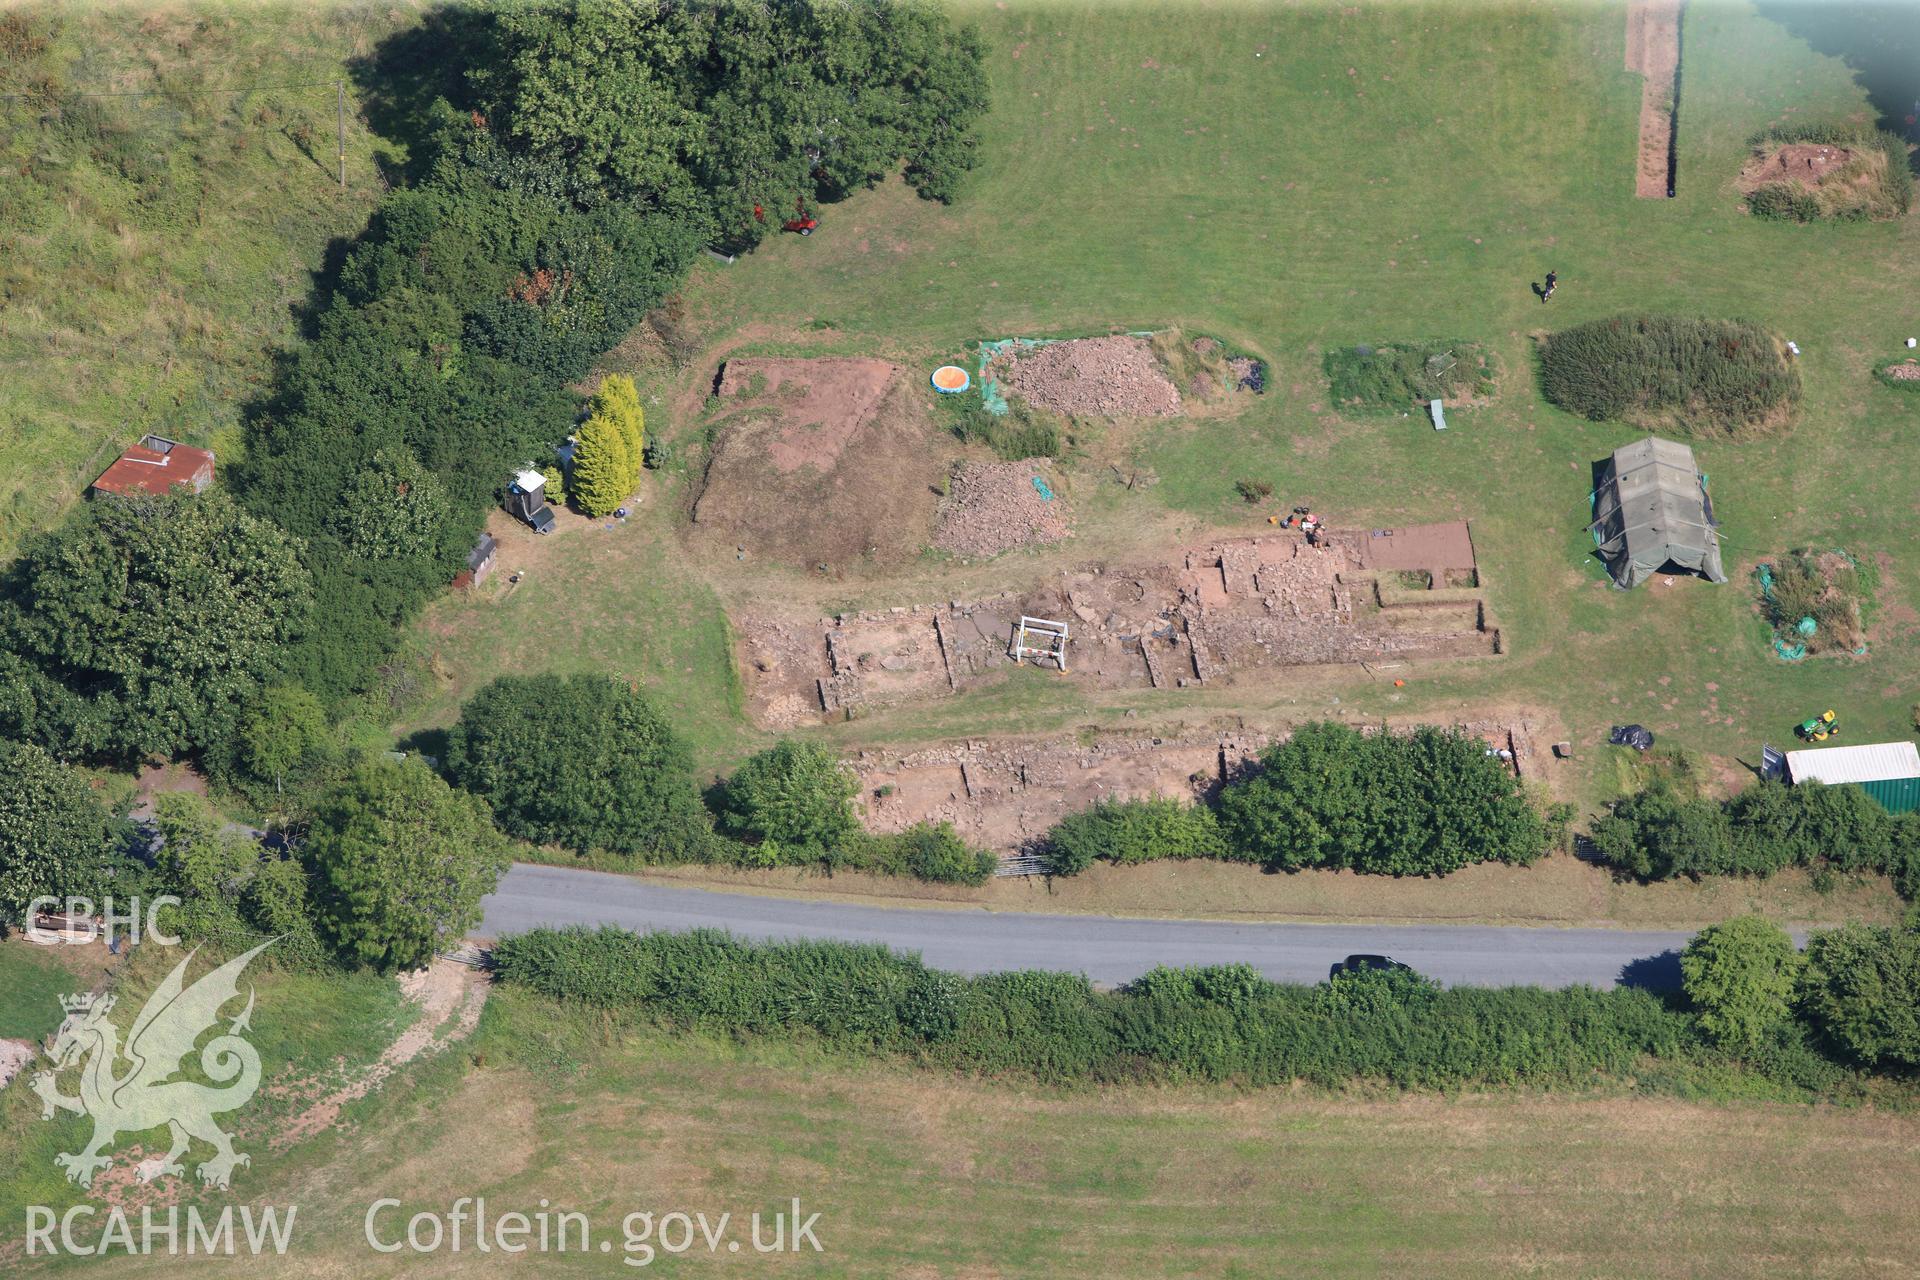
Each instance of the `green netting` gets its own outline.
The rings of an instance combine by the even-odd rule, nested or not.
[[[999,383],[987,376],[986,370],[991,361],[1005,350],[1016,346],[1025,349],[1034,349],[1047,344],[1047,340],[1035,340],[1019,338],[1010,338],[999,340],[983,340],[979,345],[978,383],[984,407],[990,412],[1003,416],[1011,410]]]

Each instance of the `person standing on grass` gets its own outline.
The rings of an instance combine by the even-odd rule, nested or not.
[[[1557,272],[1549,271],[1546,276],[1542,297],[1543,303],[1551,299],[1557,285]]]

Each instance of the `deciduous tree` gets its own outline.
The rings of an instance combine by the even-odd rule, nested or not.
[[[36,745],[0,741],[0,922],[21,922],[34,897],[90,891],[107,852],[107,815],[81,776]]]
[[[311,600],[311,579],[301,563],[302,544],[270,522],[240,510],[221,490],[195,495],[95,499],[77,519],[32,543],[13,572],[0,607],[0,645],[12,653],[25,692],[0,702],[0,713],[15,736],[36,739],[72,754],[120,759],[194,751],[229,741],[243,710],[283,662],[283,647],[304,623]]]
[[[366,760],[359,763],[318,803],[302,853],[316,881],[321,929],[344,956],[381,971],[422,967],[440,950],[457,942],[480,919],[479,900],[491,891],[508,862],[506,847],[481,801],[452,789],[416,758],[403,761]]]
[[[604,675],[500,677],[468,701],[449,737],[446,766],[454,782],[487,801],[504,831],[538,843],[555,843],[583,853],[593,850],[654,856],[695,857],[712,837],[710,821],[694,787],[691,752],[644,694]]]
[[[1685,993],[1696,1008],[1705,1030],[1724,1047],[1749,1052],[1758,1048],[1773,1031],[1791,1016],[1791,1003],[1802,962],[1801,955],[1784,929],[1759,916],[1741,916],[1704,929],[1689,942],[1680,959]]]
[[[1831,1039],[1869,1065],[1920,1067],[1920,931],[1851,924],[1836,930],[1815,934],[1809,941],[1800,998],[1808,1015]]]

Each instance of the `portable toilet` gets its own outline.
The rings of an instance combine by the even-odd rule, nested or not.
[[[523,521],[537,533],[548,533],[555,525],[555,516],[548,504],[544,492],[545,478],[540,472],[528,469],[517,473],[509,483],[506,490],[505,509],[514,517]]]
[[[1858,787],[1895,815],[1920,809],[1920,751],[1911,740],[1787,751],[1785,755],[1788,780],[1795,784],[1811,781],[1832,785],[1852,785]]]

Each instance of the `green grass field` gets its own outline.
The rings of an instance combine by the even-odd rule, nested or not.
[[[228,1127],[240,1149],[250,1154],[263,1180],[283,1177],[334,1150],[332,1138],[324,1134],[289,1152],[275,1152],[271,1141],[279,1125],[304,1111],[340,1080],[342,1070],[358,1071],[374,1061],[410,1015],[394,982],[366,975],[317,977],[252,968],[242,989],[253,988],[258,1002],[247,1037],[261,1055],[265,1084]],[[25,1240],[20,1232],[26,1205],[47,1205],[57,1212],[88,1200],[88,1194],[67,1183],[53,1156],[81,1149],[93,1129],[88,1119],[61,1112],[52,1123],[40,1120],[40,1103],[22,1080],[0,1093],[0,1219],[9,1225],[0,1236],[0,1269],[12,1274]],[[103,947],[75,948],[80,957],[52,956],[22,941],[0,944],[0,1035],[38,1040],[60,1025],[59,994],[92,988],[108,969]],[[114,1019],[124,1035],[148,994],[185,951],[146,945],[116,969],[110,988],[121,1005]],[[130,1166],[101,1175],[95,1199],[136,1206],[154,1201],[133,1190]],[[174,1198],[216,1208],[224,1198],[195,1184]],[[165,1130],[127,1136],[115,1149],[123,1156],[141,1142],[164,1144]],[[380,1101],[372,1098],[350,1104],[343,1114],[351,1122]],[[189,981],[207,970],[204,958],[189,971]],[[390,1106],[407,1094],[404,1085],[385,1101]]]
[[[1746,217],[1731,185],[1750,133],[1780,119],[1848,118],[1866,109],[1849,69],[1738,2],[1689,6],[1678,200],[1633,197],[1639,78],[1625,71],[1623,11],[1595,5],[1362,8],[1060,4],[962,7],[990,36],[995,100],[978,173],[956,206],[927,205],[893,182],[830,209],[819,235],[778,239],[731,267],[702,263],[688,305],[714,349],[863,351],[928,365],[981,337],[1180,325],[1226,337],[1271,359],[1275,388],[1247,411],[1100,441],[1076,486],[1077,536],[1061,549],[967,570],[927,561],[902,574],[832,583],[689,564],[677,538],[682,482],[661,480],[616,572],[594,555],[576,577],[500,605],[444,600],[423,624],[420,647],[445,666],[443,695],[402,727],[449,720],[457,693],[526,662],[640,673],[671,701],[716,769],[765,739],[742,722],[731,670],[702,656],[726,606],[776,593],[823,604],[889,604],[1032,580],[1114,543],[1250,524],[1232,481],[1250,475],[1352,527],[1467,516],[1513,655],[1499,662],[1417,671],[1402,691],[1351,672],[1291,673],[1270,683],[1155,695],[1153,715],[1283,721],[1327,714],[1434,716],[1511,704],[1549,711],[1586,751],[1566,790],[1590,802],[1610,792],[1604,730],[1628,719],[1717,758],[1726,786],[1806,713],[1837,707],[1853,741],[1910,735],[1916,698],[1915,527],[1906,477],[1920,458],[1920,404],[1868,376],[1915,324],[1909,303],[1920,280],[1920,223],[1800,227]],[[1791,434],[1759,442],[1703,444],[1733,583],[1657,582],[1628,595],[1610,590],[1585,533],[1591,464],[1635,433],[1571,418],[1541,401],[1532,380],[1532,334],[1630,308],[1746,316],[1801,344],[1807,400]],[[1503,370],[1496,398],[1437,435],[1418,420],[1331,413],[1319,364],[1327,345],[1434,336],[1484,342]],[[1800,544],[1842,546],[1882,567],[1868,655],[1788,665],[1770,656],[1750,577],[1759,559]],[[1042,679],[833,729],[844,744],[1058,727],[1109,716],[1129,699]],[[642,363],[654,432],[690,439],[689,389],[712,371],[712,358],[682,372]],[[1160,477],[1135,494],[1101,482],[1096,464],[1118,448]],[[1529,287],[1552,267],[1563,287],[1546,307]]]
[[[0,557],[10,557],[24,535],[55,520],[119,451],[150,431],[213,446],[224,464],[238,455],[241,407],[267,387],[275,350],[296,337],[295,309],[306,301],[330,240],[357,232],[382,190],[374,153],[397,151],[362,124],[352,81],[346,140],[348,190],[340,192],[335,165],[335,82],[383,36],[409,23],[410,3],[383,9],[222,4],[88,5],[6,6],[8,40],[0,57],[0,94],[28,93],[27,100],[0,98],[0,220],[11,241],[0,263]]]
[[[433,1060],[370,1103],[349,1132],[244,1172],[250,1202],[300,1206],[289,1257],[241,1264],[246,1274],[459,1276],[516,1272],[532,1261],[474,1252],[377,1255],[366,1245],[362,1220],[376,1198],[401,1201],[379,1225],[389,1237],[415,1212],[447,1213],[458,1196],[485,1196],[491,1215],[548,1206],[583,1213],[612,1251],[541,1255],[539,1266],[573,1276],[626,1271],[622,1221],[630,1212],[732,1214],[740,1238],[750,1213],[785,1210],[796,1196],[817,1222],[821,1252],[778,1260],[705,1251],[651,1260],[668,1274],[772,1273],[854,1277],[1047,1276],[1563,1276],[1899,1275],[1919,1245],[1907,1190],[1920,1171],[1920,1121],[1910,1114],[1748,1102],[1702,1103],[1605,1095],[1344,1096],[1183,1088],[1066,1091],[936,1077],[791,1046],[648,1033],[609,1040],[594,1023],[511,991],[497,991],[469,1051]],[[159,1257],[113,1264],[117,1272],[164,1277],[199,1274],[205,1259]]]

